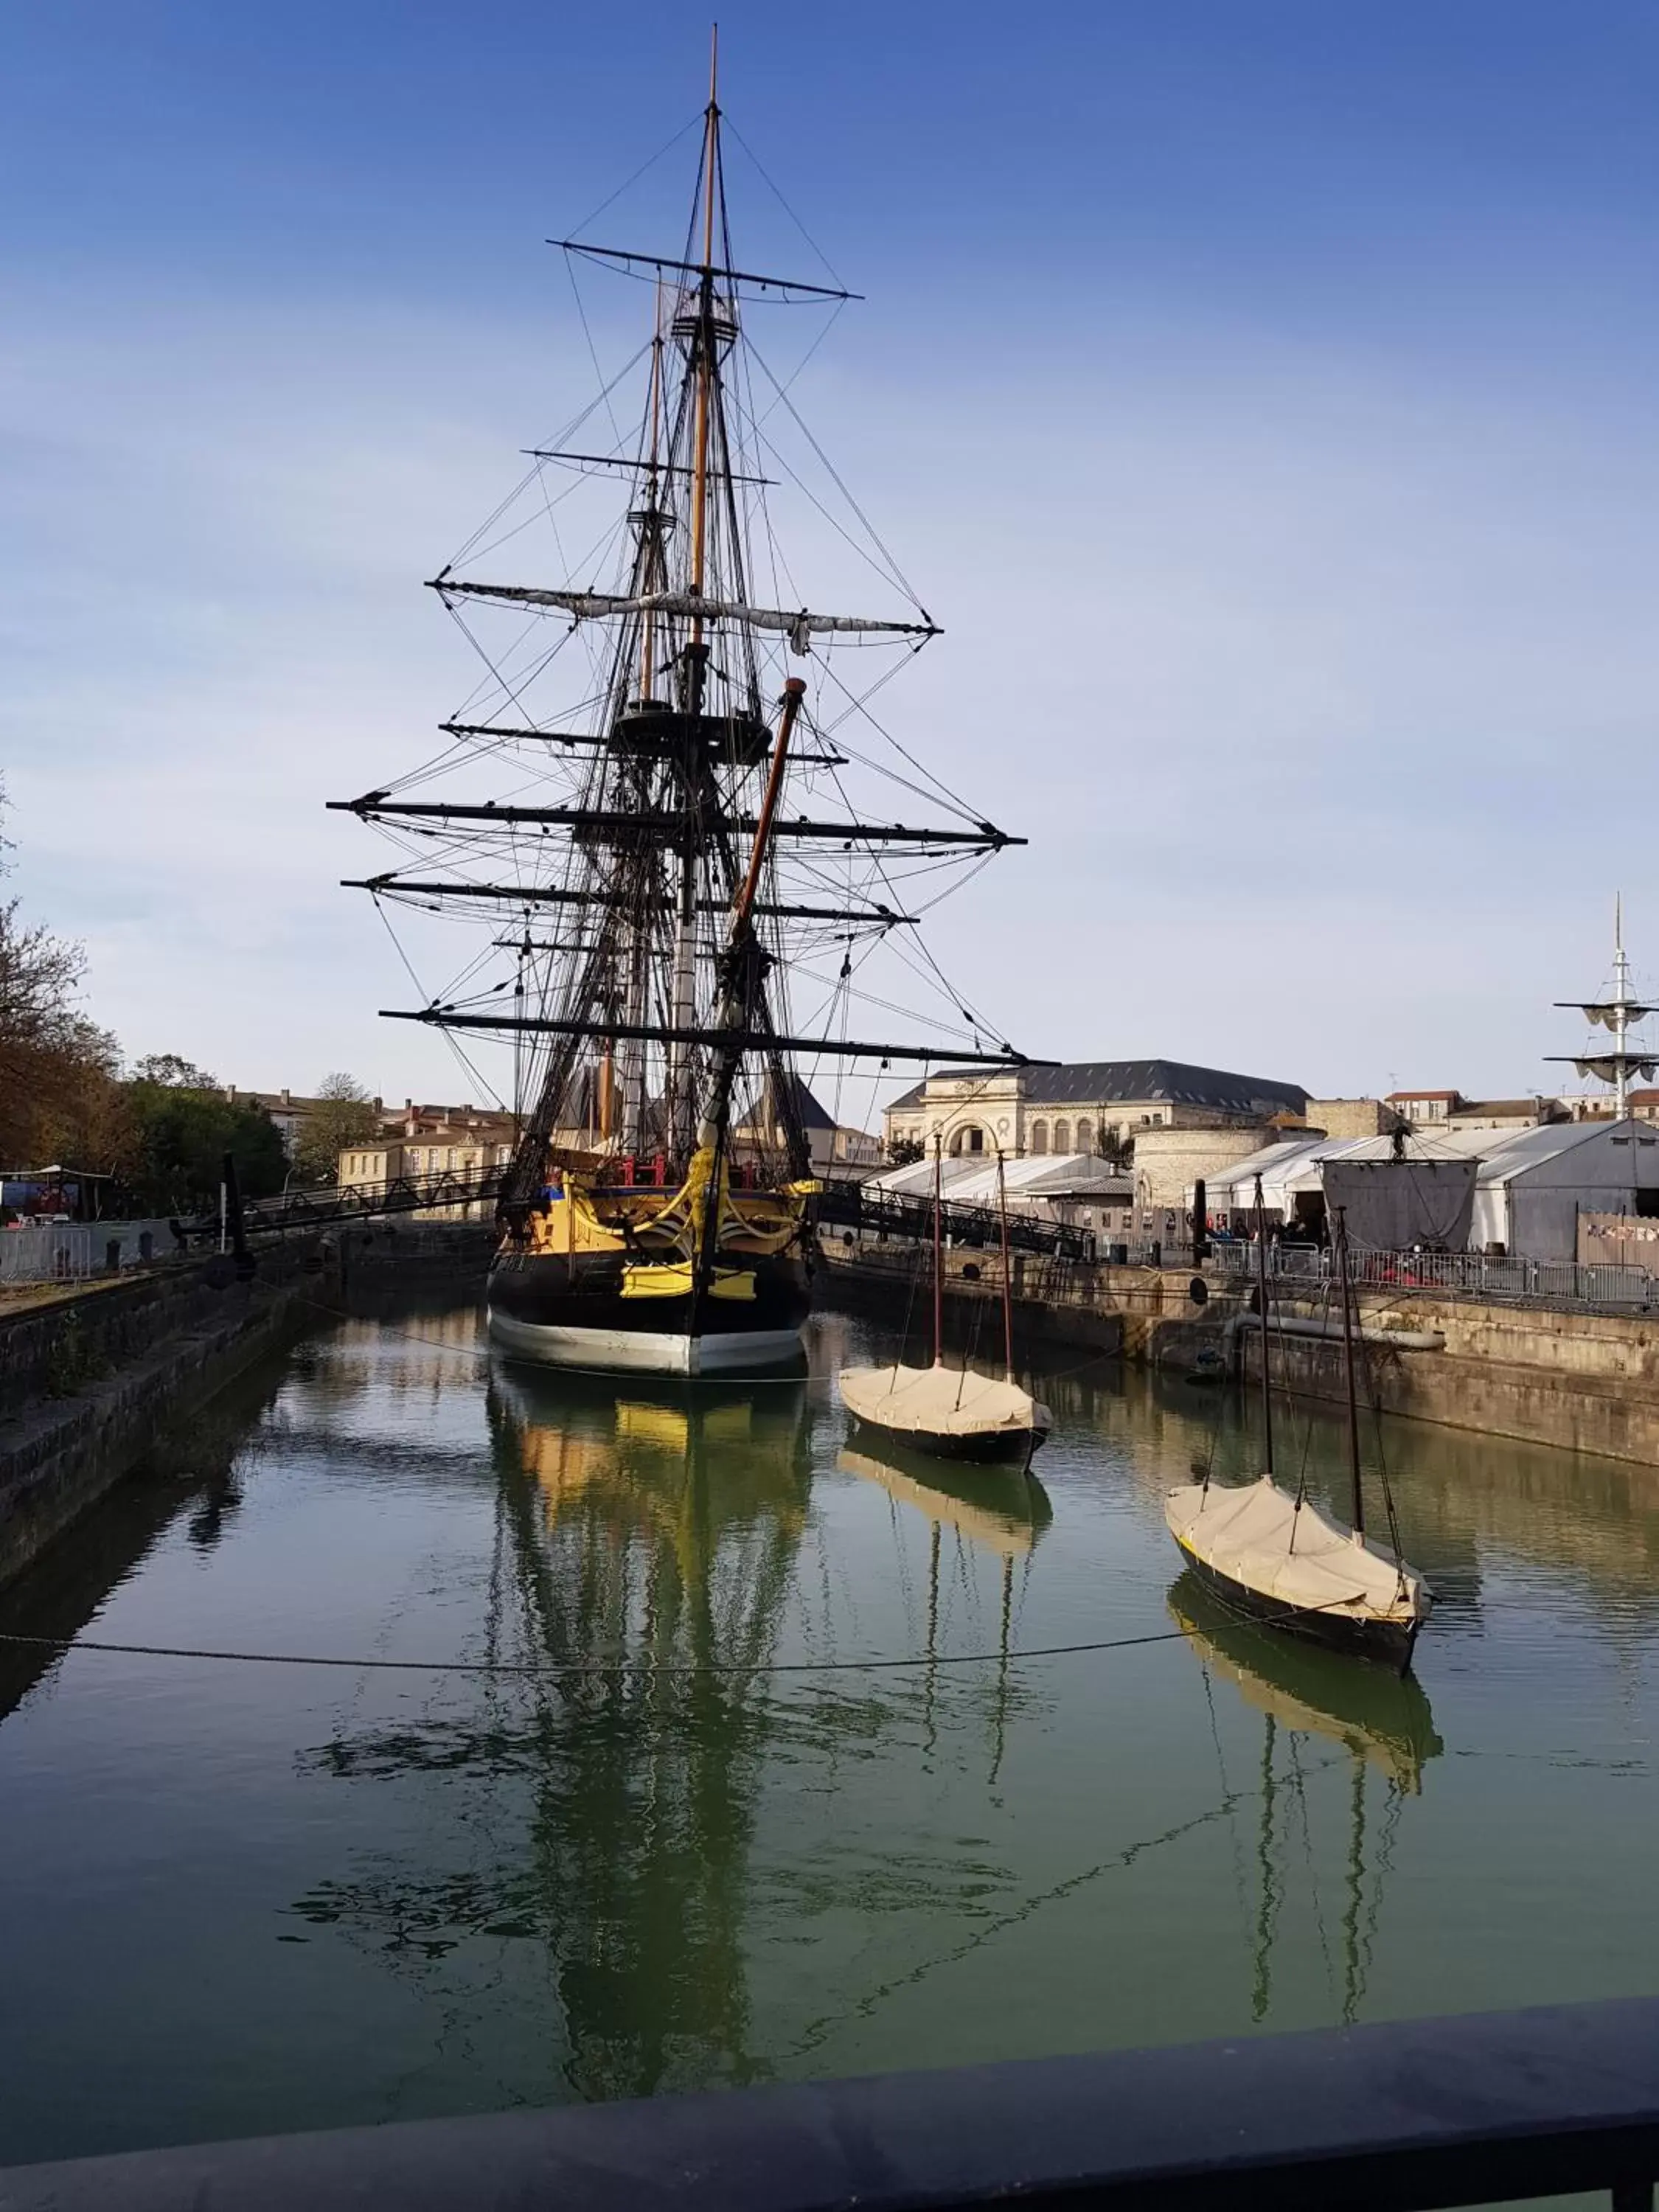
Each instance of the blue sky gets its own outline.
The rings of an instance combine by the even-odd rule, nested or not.
[[[936,917],[939,953],[1025,1050],[1073,1058],[1163,1052],[1352,1093],[1407,1084],[1530,1090],[1581,1032],[1548,1006],[1605,974],[1616,884],[1638,966],[1659,969],[1659,890],[1651,875],[1659,509],[1654,240],[1659,234],[1659,19],[1649,7],[1163,1],[1155,6],[722,9],[722,104],[836,269],[868,300],[842,315],[793,392],[948,634],[885,699],[890,720],[954,784],[1030,839]],[[441,1041],[373,1017],[410,993],[369,907],[334,885],[373,864],[360,831],[321,807],[417,759],[474,672],[421,584],[514,481],[516,453],[584,403],[594,377],[562,261],[540,241],[578,225],[699,111],[708,19],[689,7],[67,4],[11,14],[1,155],[0,744],[25,898],[90,952],[90,1009],[135,1051],[180,1049],[245,1085],[305,1086],[343,1065],[387,1096],[468,1094]],[[689,135],[588,234],[673,249],[696,152]],[[811,276],[815,259],[738,145],[731,150],[734,225],[748,263]],[[607,368],[631,352],[629,287],[585,293]]]

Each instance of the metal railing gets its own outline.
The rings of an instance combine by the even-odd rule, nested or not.
[[[179,1249],[179,1242],[166,1219],[73,1224],[47,1224],[0,1230],[0,1285],[35,1285],[57,1282],[82,1282],[153,1264]]]
[[[287,1191],[264,1199],[244,1199],[240,1208],[246,1234],[319,1229],[347,1221],[458,1207],[493,1207],[508,1170],[500,1165],[463,1171],[435,1171],[424,1176],[403,1175],[386,1180]],[[184,1222],[185,1233],[203,1237],[217,1234],[218,1218],[212,1214]]]
[[[1351,1257],[1354,1279],[1364,1285],[1503,1303],[1647,1308],[1659,1301],[1659,1281],[1644,1268],[1601,1263],[1585,1264],[1469,1253],[1354,1251]],[[1268,1273],[1275,1280],[1323,1285],[1331,1279],[1331,1255],[1324,1248],[1269,1243]],[[1254,1244],[1235,1243],[1212,1246],[1205,1264],[1223,1275],[1253,1275],[1258,1264]]]
[[[6,2212],[167,2212],[192,2205],[241,2212],[299,2204],[317,2212],[392,2205],[423,2212],[484,2212],[672,2205],[677,2212],[945,2212],[1012,2202],[1026,2212],[1407,2212],[1595,2191],[1610,2192],[1613,2212],[1651,2212],[1659,2157],[1659,2000],[1633,2000],[890,2075],[427,2121],[131,2154],[0,2172]]]
[[[824,1227],[846,1230],[867,1237],[893,1237],[910,1244],[930,1241],[933,1233],[933,1205],[931,1197],[903,1196],[853,1182],[826,1182],[818,1202],[818,1219]],[[1047,1222],[1011,1210],[1007,1224],[1010,1249],[1024,1254],[1058,1256],[1078,1263],[1093,1258],[1097,1242],[1092,1233],[1072,1225]],[[942,1231],[954,1248],[995,1249],[1000,1246],[1000,1224],[996,1208],[945,1200],[940,1209]]]

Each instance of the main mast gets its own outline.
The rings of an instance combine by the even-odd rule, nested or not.
[[[711,33],[709,94],[705,112],[702,167],[702,252],[691,354],[695,387],[690,556],[687,595],[696,605],[682,657],[681,696],[684,712],[696,718],[703,713],[709,654],[701,607],[706,581],[709,446],[717,339],[714,311],[714,219],[719,167],[718,26]],[[685,829],[680,843],[678,903],[674,949],[671,1026],[684,1030],[694,1023],[696,987],[696,923],[702,858],[694,791],[688,783],[685,796]],[[695,1061],[691,1047],[678,1042],[669,1047],[665,1103],[672,1148],[681,1158],[690,1153],[696,1121]],[[729,337],[735,337],[735,314],[728,325]]]

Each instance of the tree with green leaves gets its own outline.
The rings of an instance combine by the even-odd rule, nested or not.
[[[294,1149],[295,1181],[304,1188],[333,1185],[337,1181],[341,1152],[373,1142],[380,1133],[380,1115],[369,1094],[349,1073],[334,1072],[325,1078],[315,1094],[317,1103],[301,1125]]]
[[[263,1107],[231,1103],[204,1073],[173,1054],[152,1055],[138,1065],[145,1070],[124,1086],[133,1128],[132,1152],[125,1178],[135,1212],[162,1215],[207,1212],[216,1204],[225,1154],[233,1157],[241,1196],[252,1199],[272,1194],[283,1189],[289,1167],[278,1129]]]
[[[118,1149],[120,1119],[113,1093],[119,1058],[116,1039],[86,1018],[77,1005],[86,963],[82,947],[24,917],[17,897],[0,901],[0,1166],[19,1167],[62,1163],[90,1169],[106,1165],[103,1152]],[[0,873],[9,842],[0,836]]]

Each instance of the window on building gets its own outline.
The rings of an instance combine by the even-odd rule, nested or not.
[[[1056,1154],[1064,1154],[1070,1150],[1070,1125],[1066,1121],[1060,1120],[1055,1122],[1054,1128],[1054,1149]]]
[[[1034,1155],[1043,1155],[1047,1153],[1048,1147],[1048,1131],[1046,1121],[1037,1120],[1031,1126],[1030,1135],[1030,1149]]]
[[[1091,1152],[1093,1146],[1093,1129],[1091,1121],[1086,1118],[1079,1120],[1077,1125],[1075,1142],[1077,1151],[1081,1153]]]

